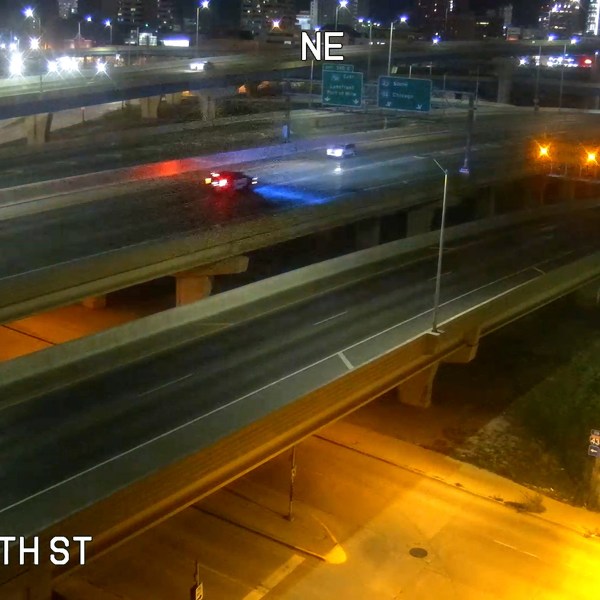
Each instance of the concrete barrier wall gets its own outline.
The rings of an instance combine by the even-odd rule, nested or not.
[[[301,301],[320,293],[392,267],[402,261],[420,259],[417,255],[409,255],[423,250],[438,242],[439,232],[431,232],[337,258],[235,289],[190,305],[169,310],[81,339],[0,364],[0,406],[8,405],[105,371],[186,342],[202,333],[210,333],[221,327],[211,324],[224,322],[231,324],[253,318],[282,306]],[[570,212],[572,207],[555,205],[539,209],[515,213],[449,228],[446,233],[448,241],[457,240],[546,216]]]

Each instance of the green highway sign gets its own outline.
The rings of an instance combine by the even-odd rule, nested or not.
[[[422,112],[429,112],[431,108],[431,104],[432,84],[431,80],[390,76],[380,76],[378,84],[378,107],[395,110],[400,110]]]
[[[322,104],[335,106],[358,107],[362,105],[363,85],[363,74],[359,72],[341,72],[324,70],[322,76]]]
[[[342,63],[341,64],[331,63],[324,63],[322,69],[324,71],[350,72],[354,72],[354,66],[350,64],[346,64]]]

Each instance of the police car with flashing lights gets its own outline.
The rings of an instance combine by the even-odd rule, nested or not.
[[[234,171],[223,171],[219,172],[211,172],[210,176],[206,177],[204,181],[206,185],[210,187],[213,191],[221,193],[231,193],[248,191],[259,182],[257,178],[247,175],[242,172]]]
[[[356,146],[352,143],[347,144],[333,145],[327,148],[327,156],[337,158],[344,158],[356,156]]]

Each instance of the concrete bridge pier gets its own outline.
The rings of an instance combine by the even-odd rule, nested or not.
[[[435,214],[435,204],[413,209],[406,211],[406,237],[410,237],[429,232],[431,231],[433,218]]]
[[[439,363],[435,363],[418,372],[403,382],[397,388],[397,397],[400,403],[421,408],[428,408],[431,404],[432,391],[434,379],[439,365]]]
[[[24,130],[28,145],[40,145],[45,143],[49,140],[53,115],[52,113],[42,113],[25,117],[24,124]]]
[[[364,250],[379,245],[381,232],[381,218],[373,218],[369,219],[363,220],[355,224],[355,242],[356,250]]]
[[[213,121],[216,117],[216,101],[214,97],[206,95],[199,95],[202,117],[204,121]]]
[[[141,114],[142,119],[158,119],[158,110],[161,100],[161,96],[154,96],[152,97],[140,98]]]
[[[498,78],[497,102],[501,104],[511,104],[511,95],[513,82],[514,62],[510,59],[495,59],[494,61],[496,74]]]
[[[218,262],[175,274],[176,282],[176,306],[180,306],[192,303],[200,300],[209,296],[212,290],[213,280],[216,275],[235,274],[241,273],[247,271],[249,260],[248,256],[236,256]]]

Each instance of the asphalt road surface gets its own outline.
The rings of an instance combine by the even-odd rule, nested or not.
[[[351,417],[360,425],[335,424],[297,447],[297,473],[294,489],[294,521],[283,520],[288,502],[289,453],[278,457],[200,503],[185,510],[87,566],[58,584],[58,591],[67,600],[96,597],[97,593],[132,600],[185,598],[190,584],[189,566],[199,561],[205,596],[213,600],[322,600],[341,597],[345,600],[523,600],[586,600],[600,584],[600,573],[596,567],[598,542],[540,517],[518,513],[471,490],[450,484],[456,479],[436,478],[441,464],[448,478],[468,472],[476,482],[489,482],[489,473],[458,463],[451,468],[445,458],[373,432],[372,404]],[[399,406],[385,415],[395,421],[406,419],[408,413]],[[430,460],[413,463],[414,456],[428,455]],[[326,559],[329,552],[339,559],[335,562]],[[326,560],[307,554],[307,549]],[[343,444],[352,435],[352,443]]]
[[[364,364],[365,349],[359,343],[379,345],[374,335],[395,328],[406,339],[415,335],[415,328],[426,332],[434,293],[435,253],[431,252],[418,262],[381,273],[244,323],[226,328],[217,333],[50,394],[0,410],[0,531],[24,536],[77,509],[185,455],[185,427],[202,425],[201,436],[192,436],[195,451],[206,446],[320,385],[329,356],[336,359],[342,351],[352,365]],[[456,247],[446,257],[442,282],[442,319],[540,276],[546,271],[598,250],[599,210],[567,217],[563,216],[521,226]],[[156,455],[156,440],[166,444],[171,435],[178,441]],[[408,322],[410,331],[402,329]]]
[[[240,169],[260,179],[254,195],[229,198],[210,195],[200,182],[206,173],[179,176],[146,182],[128,184],[61,196],[67,207],[0,221],[0,282],[15,276],[31,275],[44,268],[102,255],[149,242],[207,230],[231,223],[251,220],[274,212],[333,202],[342,195],[392,187],[409,189],[417,183],[430,180],[434,188],[442,177],[432,160],[436,158],[447,168],[457,171],[464,158],[464,134],[450,131],[447,140],[418,138],[408,141],[402,138],[358,145],[358,156],[341,161],[329,159],[322,153],[305,153],[278,160],[240,165]],[[521,118],[509,120],[497,119],[476,135],[471,164],[473,174],[489,172],[525,161],[531,144],[527,137],[541,127],[535,120],[528,121]],[[162,174],[160,164],[153,167],[158,175]],[[565,128],[570,125],[568,117],[564,117]],[[580,119],[574,117],[572,129]]]

